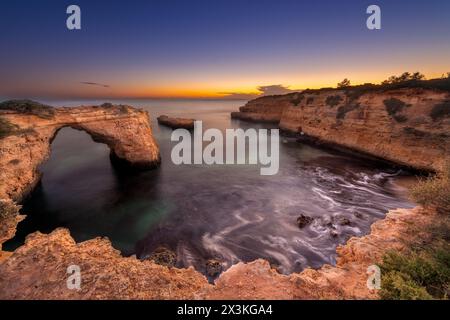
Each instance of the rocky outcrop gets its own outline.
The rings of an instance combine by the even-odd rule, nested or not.
[[[410,226],[427,226],[436,215],[417,208],[412,210],[398,210],[389,212],[386,218],[373,223],[370,235],[359,238],[351,238],[346,245],[337,248],[338,257],[336,267],[326,265],[317,270],[307,269],[300,273],[287,276],[279,274],[266,260],[259,260],[249,263],[237,263],[219,276],[214,285],[209,284],[206,278],[192,268],[185,269],[169,268],[147,260],[141,261],[133,257],[125,258],[104,238],[97,238],[77,244],[66,229],[58,229],[47,235],[38,232],[28,236],[24,245],[16,250],[9,258],[0,263],[0,299],[372,299],[377,298],[377,291],[367,289],[367,267],[378,262],[387,250],[402,250],[406,242],[420,235],[416,229],[413,234],[410,230]],[[67,284],[68,277],[67,268],[72,265],[79,265],[81,274],[81,285],[79,290],[68,289]]]
[[[157,118],[158,123],[162,125],[164,125],[173,129],[183,128],[189,130],[195,129],[194,128],[194,119],[176,118],[170,117],[166,115],[162,115]]]
[[[279,117],[279,128],[288,132],[299,134],[299,137],[332,146],[337,146],[417,169],[429,171],[438,171],[450,156],[450,95],[448,91],[419,88],[400,88],[387,90],[373,89],[353,89],[339,90],[333,89],[307,90],[301,93],[270,97],[263,97],[250,102],[240,110],[239,117],[257,120],[261,118]]]
[[[274,96],[270,96],[262,97],[249,101],[246,105],[239,108],[239,112],[231,112],[231,118],[243,120],[248,121],[261,122],[278,123],[281,119],[283,111],[293,103],[298,103],[298,94],[286,94],[288,95]]]
[[[75,129],[86,131],[95,141],[107,144],[111,150],[113,158],[133,168],[142,169],[152,168],[158,165],[160,161],[159,148],[153,136],[147,112],[127,106],[115,106],[108,104],[100,106],[86,106],[71,108],[54,108],[51,115],[43,117],[35,114],[11,110],[0,110],[0,118],[10,124],[14,131],[0,140],[0,195],[0,199],[10,199],[18,201],[32,189],[40,179],[39,165],[48,159],[50,152],[50,146],[51,142],[59,130],[64,127],[71,127]]]

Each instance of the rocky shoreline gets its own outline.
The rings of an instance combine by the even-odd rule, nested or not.
[[[417,235],[409,232],[410,225],[423,226],[432,221],[435,215],[418,207],[412,210],[400,209],[387,213],[386,218],[373,223],[370,235],[351,239],[337,250],[338,256],[336,266],[325,265],[318,270],[308,269],[288,276],[282,275],[270,266],[269,262],[260,259],[250,263],[238,263],[224,272],[211,285],[205,276],[192,268],[180,269],[159,265],[149,260],[141,261],[133,257],[122,257],[106,238],[97,238],[76,244],[67,229],[60,228],[47,235],[37,232],[28,236],[24,245],[11,253],[0,252],[0,299],[377,299],[377,292],[367,288],[367,267],[380,262],[382,256],[389,250],[403,250],[405,241]],[[68,126],[87,131],[97,141],[106,143],[115,155],[132,165],[137,164],[141,167],[150,168],[160,163],[159,149],[152,135],[147,113],[130,107],[105,105],[100,107],[56,108],[52,119],[44,119],[35,115],[12,111],[1,111],[1,115],[16,127],[16,133],[0,140],[0,159],[3,170],[0,174],[0,199],[19,209],[13,201],[19,201],[39,179],[38,165],[49,157],[50,143],[59,128]],[[73,264],[80,265],[82,276],[81,290],[71,290],[67,288],[67,267]],[[0,244],[13,237],[18,223],[24,216],[15,215],[0,226]]]

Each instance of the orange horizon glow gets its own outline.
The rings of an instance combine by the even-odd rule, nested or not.
[[[261,95],[261,91],[258,91],[258,87],[276,84],[280,85],[293,91],[300,91],[306,89],[318,89],[328,87],[336,87],[337,83],[346,78],[350,80],[352,85],[358,85],[366,83],[378,84],[392,75],[398,75],[403,72],[391,73],[380,73],[369,75],[361,73],[345,76],[341,73],[332,75],[326,75],[322,72],[310,77],[308,81],[300,81],[291,76],[289,77],[273,77],[271,81],[258,81],[254,79],[242,79],[234,81],[227,79],[221,83],[203,83],[199,82],[175,86],[169,84],[163,85],[144,86],[136,83],[132,85],[122,85],[119,83],[107,88],[83,85],[78,83],[69,89],[62,85],[42,90],[42,88],[36,89],[36,93],[31,92],[25,97],[18,93],[13,97],[31,98],[37,97],[42,98],[46,97],[57,98],[110,99],[232,99],[247,100]],[[432,71],[424,74],[427,79],[439,78],[446,72],[440,72]],[[410,70],[411,73],[417,70]]]

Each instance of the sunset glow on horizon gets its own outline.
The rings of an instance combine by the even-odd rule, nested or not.
[[[352,84],[379,83],[390,76],[408,72],[421,71],[428,79],[437,78],[450,70],[450,3],[439,1],[410,1],[406,4],[395,1],[377,1],[382,9],[382,30],[370,31],[365,26],[367,2],[354,0],[339,4],[332,1],[313,3],[298,1],[285,1],[282,6],[275,1],[259,1],[256,7],[252,1],[190,1],[176,1],[169,4],[164,1],[136,1],[131,7],[121,0],[107,5],[100,1],[77,1],[83,12],[82,30],[70,31],[65,28],[67,1],[45,1],[33,3],[18,1],[1,7],[4,18],[0,22],[0,28],[13,31],[0,36],[1,43],[8,49],[0,52],[1,69],[0,98],[138,98],[247,99],[263,93],[258,87],[273,86],[295,90],[310,88],[333,87],[344,78],[349,78]]]

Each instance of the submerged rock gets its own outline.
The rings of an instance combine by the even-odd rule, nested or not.
[[[347,218],[343,217],[338,220],[339,225],[343,226],[347,226],[351,225],[351,221]]]
[[[305,227],[311,223],[314,219],[314,218],[307,216],[303,214],[301,214],[297,219],[296,221],[299,228],[301,229]]]
[[[206,263],[206,271],[207,275],[211,277],[215,277],[219,275],[223,270],[223,268],[221,262],[215,259],[209,259]]]
[[[173,129],[183,128],[186,129],[190,130],[194,129],[194,119],[178,118],[173,118],[166,115],[162,115],[157,118],[159,124],[167,126]]]
[[[156,263],[157,264],[169,267],[174,267],[176,263],[176,256],[175,252],[164,246],[160,246],[152,252],[152,254],[146,259],[152,261]]]

